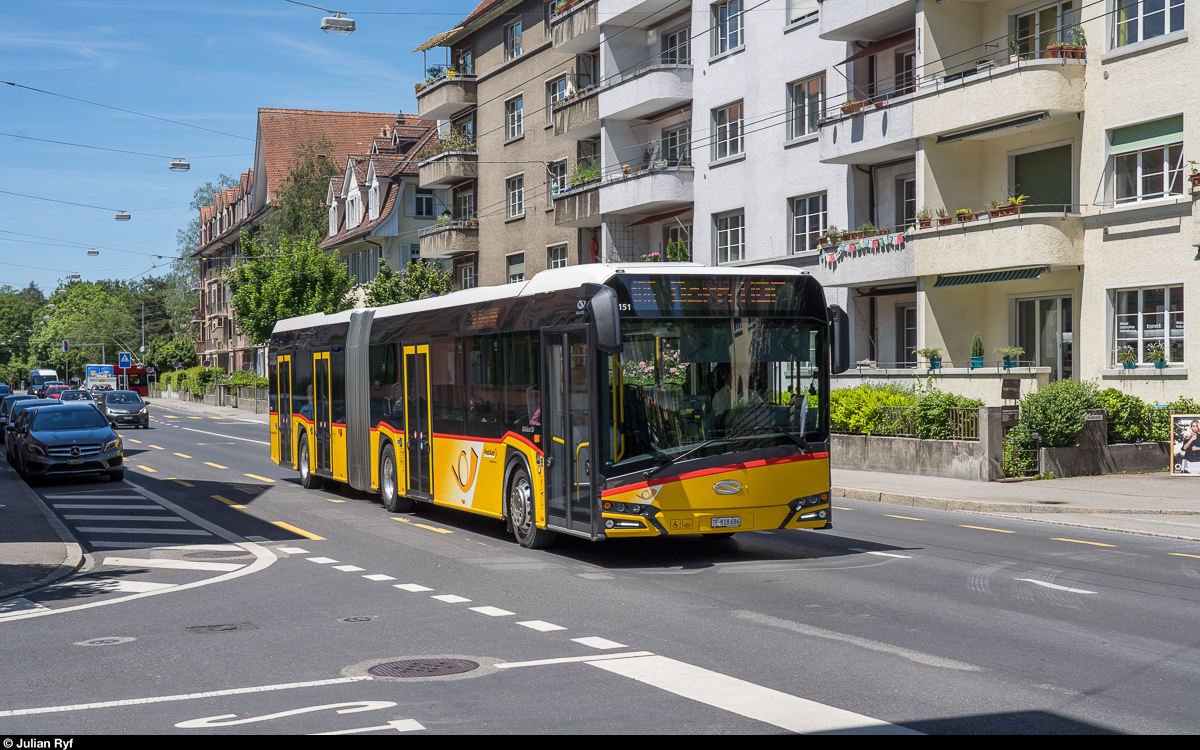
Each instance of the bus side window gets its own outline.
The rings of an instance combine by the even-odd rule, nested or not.
[[[535,332],[524,332],[505,335],[503,344],[504,354],[502,377],[504,396],[504,420],[507,425],[514,428],[540,428],[540,408],[539,369],[540,363],[539,334]]]

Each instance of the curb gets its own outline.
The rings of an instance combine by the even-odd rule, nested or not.
[[[173,408],[221,419],[242,419],[248,421],[257,422],[260,420],[248,418],[250,417],[268,417],[268,419],[261,423],[267,424],[269,420],[269,415],[265,414],[257,414],[253,412],[245,411],[248,417],[229,415],[197,408],[190,405],[195,402],[181,402],[169,403],[173,400],[165,399],[156,399],[150,402],[147,398],[148,404],[168,409]],[[242,414],[244,410],[234,410]]]
[[[832,497],[844,497],[848,499],[942,510],[996,513],[1057,514],[1075,514],[1079,515],[1096,514],[1175,515],[1200,515],[1200,511],[1188,510],[1159,509],[1099,508],[1064,505],[1049,506],[1040,504],[1010,503],[955,499],[932,496],[921,496],[875,490],[866,490],[834,486],[830,489]]]
[[[6,465],[2,468],[14,475],[25,493],[37,507],[60,538],[66,549],[66,557],[56,570],[35,581],[0,590],[0,600],[18,596],[52,584],[71,576],[83,565],[85,559],[82,547],[68,529],[16,472]]]

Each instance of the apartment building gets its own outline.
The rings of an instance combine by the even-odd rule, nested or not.
[[[425,54],[427,79],[416,90],[419,117],[439,120],[439,138],[418,165],[420,189],[434,189],[438,223],[419,232],[420,257],[442,260],[453,265],[456,281],[461,288],[517,282],[546,268],[590,260],[591,234],[583,229],[556,224],[552,196],[577,156],[576,144],[553,137],[552,105],[562,98],[573,75],[574,58],[555,49],[551,40],[551,4],[537,0],[483,0],[461,24],[432,38],[416,50]]]

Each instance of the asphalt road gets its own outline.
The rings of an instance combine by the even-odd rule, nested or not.
[[[467,733],[776,733],[790,731],[913,731],[929,733],[1198,732],[1200,721],[1193,706],[1200,671],[1193,620],[1200,591],[1200,548],[1190,543],[965,514],[839,500],[833,531],[745,532],[725,542],[693,537],[589,543],[569,538],[546,552],[521,549],[497,522],[430,507],[411,515],[390,515],[369,496],[345,488],[308,491],[270,460],[266,425],[152,407],[152,430],[125,430],[127,482],[60,480],[35,487],[89,550],[89,567],[75,580],[0,604],[0,657],[13,679],[0,680],[0,725],[5,733],[309,733],[337,731]],[[381,662],[445,657],[473,660],[480,668],[458,675],[418,679],[366,679],[366,669]]]

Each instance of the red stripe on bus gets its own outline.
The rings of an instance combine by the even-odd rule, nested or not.
[[[618,487],[602,491],[602,497],[658,485],[725,472],[800,461],[829,459],[829,452],[760,460],[734,464],[730,464],[668,477],[662,480],[652,480]]]
[[[433,433],[433,437],[437,438],[494,443],[501,443],[510,436],[519,441],[525,444],[536,452],[542,453],[540,448],[522,435],[508,430],[504,435],[499,438],[487,438],[472,436],[450,434],[448,433]]]

